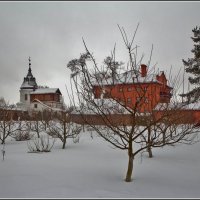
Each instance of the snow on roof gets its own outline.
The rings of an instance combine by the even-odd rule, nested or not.
[[[61,94],[60,90],[58,89],[60,88],[39,88],[34,91],[29,94],[43,94],[56,93],[60,93]]]
[[[184,105],[183,108],[189,110],[200,110],[200,101],[198,102],[187,104]]]
[[[23,82],[21,86],[21,88],[28,88],[26,87],[31,88],[29,87],[34,88],[35,86],[36,85],[32,82]]]
[[[106,85],[110,85],[114,83],[115,84],[132,83],[147,83],[151,82],[160,83],[156,78],[156,74],[148,74],[148,75],[144,77],[143,78],[139,72],[137,77],[136,78],[136,73],[132,70],[125,72],[121,74],[117,74],[115,79],[113,83],[113,77],[105,78],[101,81],[98,84],[98,81],[94,79],[92,81],[93,85],[99,85],[101,84]]]
[[[161,103],[157,104],[157,106],[153,109],[155,110],[159,110],[170,109],[168,110],[172,109],[176,109],[189,110],[200,110],[200,102],[190,103],[190,104],[179,102],[175,103],[177,102],[173,103]]]
[[[158,111],[167,109],[171,109],[175,107],[175,105],[171,103],[158,103],[154,109],[152,110]]]

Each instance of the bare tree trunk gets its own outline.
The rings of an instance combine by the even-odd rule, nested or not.
[[[5,138],[6,140],[5,133],[4,131],[1,144],[5,144]]]
[[[44,125],[44,129],[46,132],[47,128],[47,123],[45,121]]]
[[[63,132],[64,130],[63,139],[63,144],[62,149],[65,149],[66,141],[67,138],[66,134],[67,136],[66,127],[66,121],[64,121],[63,124]]]
[[[2,143],[0,144],[4,144],[5,142],[5,140],[6,136],[5,138],[6,133],[6,129],[5,126],[6,128],[5,122],[4,120],[3,124],[3,128],[4,126],[3,130]]]
[[[166,141],[165,134],[165,130],[163,133],[163,144],[167,143],[164,141]]]
[[[66,138],[64,138],[63,141],[62,149],[65,149],[66,142]]]
[[[37,137],[40,138],[39,129],[39,123],[38,120],[36,125],[37,127]]]
[[[129,155],[128,168],[126,175],[126,177],[125,181],[127,182],[131,182],[131,180],[133,169],[133,161],[134,159],[133,155]]]
[[[39,132],[37,130],[37,137],[40,138]]]
[[[133,169],[133,163],[134,157],[132,151],[133,153],[132,139],[131,141],[132,135],[131,133],[129,136],[129,142],[128,153],[129,159],[128,164],[128,168],[125,181],[127,182],[131,182],[131,180]]]
[[[149,155],[149,158],[152,158],[153,156],[151,145],[152,145],[151,142],[151,129],[149,126],[148,131],[148,144],[147,151]]]
[[[152,158],[153,156],[151,145],[150,143],[147,149],[149,156],[149,158]]]

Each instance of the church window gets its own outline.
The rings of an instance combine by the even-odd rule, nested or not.
[[[25,100],[28,100],[28,97],[26,93],[25,96]]]
[[[37,108],[37,104],[34,104],[34,108]]]

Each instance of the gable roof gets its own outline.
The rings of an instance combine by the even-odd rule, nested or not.
[[[184,103],[180,102],[176,102],[172,103],[161,103],[157,104],[157,106],[153,109],[156,111],[167,110],[165,109],[171,110],[175,109],[188,110],[200,110],[200,102],[189,103],[189,105],[186,101],[186,103],[182,102]]]
[[[119,74],[117,74],[115,80],[114,78],[114,81],[112,77],[107,78],[103,78],[98,82],[95,78],[92,80],[91,81],[93,85],[94,86],[98,86],[102,84],[103,85],[124,84],[147,83],[154,83],[163,84],[162,82],[157,79],[158,74],[148,74],[144,77],[141,76],[141,73],[138,72],[137,75],[138,75],[136,78],[136,72],[135,72],[132,70]],[[170,88],[173,88],[169,86],[167,86]]]
[[[61,94],[60,90],[58,89],[60,88],[38,88],[40,89],[36,89],[36,90],[31,92],[30,94],[52,94],[56,93]]]

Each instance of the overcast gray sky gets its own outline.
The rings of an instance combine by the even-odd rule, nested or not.
[[[69,84],[70,71],[66,68],[67,63],[72,59],[80,56],[80,53],[84,52],[84,47],[82,41],[83,36],[90,51],[94,53],[98,63],[100,64],[113,48],[116,41],[116,54],[121,61],[126,52],[117,24],[123,26],[127,32],[128,36],[131,37],[138,23],[140,24],[135,40],[136,44],[140,46],[140,50],[148,59],[152,43],[154,47],[152,60],[152,64],[158,63],[157,66],[160,70],[169,70],[172,65],[175,74],[182,65],[182,59],[186,59],[192,56],[191,51],[193,47],[193,43],[190,38],[192,35],[192,29],[196,26],[200,26],[200,2],[136,2],[132,1],[123,2],[113,1],[81,2],[66,1],[56,2],[35,2],[0,2],[0,95],[11,103],[17,103],[19,100],[19,90],[28,69],[28,57],[31,56],[32,70],[33,74],[36,78],[38,85],[46,85],[50,87],[59,87],[67,103],[67,93],[65,88],[65,84]]]

